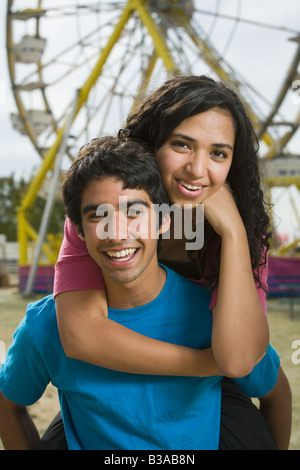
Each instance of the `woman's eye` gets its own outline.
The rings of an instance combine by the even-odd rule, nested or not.
[[[173,143],[172,141],[172,146],[176,148],[184,149],[188,149],[190,148],[188,144],[186,142],[180,141],[174,141]]]
[[[225,159],[227,158],[227,154],[222,151],[220,151],[216,150],[212,152],[212,156],[218,159]]]

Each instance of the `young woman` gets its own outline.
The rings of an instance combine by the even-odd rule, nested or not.
[[[183,209],[185,204],[204,204],[205,222],[204,247],[200,250],[186,253],[185,240],[167,239],[161,241],[160,260],[187,276],[209,286],[212,290],[213,333],[211,351],[194,351],[196,360],[181,347],[144,337],[115,323],[108,319],[105,289],[99,268],[89,256],[84,244],[78,237],[75,227],[66,221],[65,236],[56,269],[54,290],[61,341],[68,356],[104,367],[133,373],[200,376],[215,375],[217,369],[207,370],[207,353],[212,354],[220,374],[230,377],[240,377],[248,374],[264,354],[269,340],[266,316],[267,258],[269,231],[269,219],[266,213],[259,177],[257,139],[243,105],[235,92],[223,84],[204,76],[178,76],[171,79],[141,102],[128,119],[126,127],[120,134],[125,138],[140,140],[156,153],[163,182],[172,203],[178,203]]]

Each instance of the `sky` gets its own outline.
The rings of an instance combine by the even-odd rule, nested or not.
[[[224,48],[228,45],[227,59],[242,71],[247,80],[255,85],[263,96],[272,101],[280,87],[291,59],[291,44],[287,42],[287,38],[294,35],[284,33],[280,34],[273,34],[272,28],[254,28],[249,24],[236,24],[236,29],[230,37],[228,33],[230,21],[217,22],[213,23],[213,17],[207,15],[207,19],[210,23],[211,41],[219,47],[220,43]],[[41,163],[41,158],[35,151],[28,137],[23,136],[13,129],[10,119],[10,113],[16,110],[7,69],[5,28],[6,14],[6,0],[0,0],[0,136],[1,140],[0,161],[0,177],[11,175],[28,177],[37,171]],[[300,15],[299,0],[234,0],[195,0],[200,8],[207,11],[215,11],[220,6],[220,13],[230,16],[239,15],[251,22],[252,19],[264,23],[283,26],[300,31],[299,19]],[[295,236],[300,236],[294,213],[290,203],[290,198],[293,194],[300,210],[300,200],[299,193],[294,187],[287,189],[278,188],[274,193],[275,211],[278,225],[282,233],[287,232]],[[292,95],[286,105],[286,115],[295,114],[300,105],[298,101],[292,102]],[[299,154],[300,142],[295,138],[291,145],[291,151]],[[249,53],[249,45],[257,52],[253,55]],[[28,9],[35,1],[28,0]],[[242,32],[244,40],[240,40]],[[82,4],[90,2],[81,1]]]

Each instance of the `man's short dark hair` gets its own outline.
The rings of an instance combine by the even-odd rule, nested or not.
[[[81,227],[81,204],[83,191],[91,180],[98,180],[104,177],[114,177],[124,182],[124,188],[135,189],[142,189],[147,193],[152,203],[160,205],[170,203],[168,196],[163,186],[155,155],[139,142],[129,139],[124,139],[117,137],[108,136],[106,137],[93,139],[86,144],[79,150],[78,157],[72,164],[66,175],[62,190],[65,207],[67,215],[74,224]]]

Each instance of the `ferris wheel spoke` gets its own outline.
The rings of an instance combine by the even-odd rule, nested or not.
[[[61,16],[73,16],[78,15],[82,16],[86,15],[97,14],[108,12],[115,12],[117,9],[122,10],[127,2],[100,2],[98,1],[86,4],[81,4],[77,5],[76,2],[72,2],[72,4],[68,4],[56,6],[51,6],[52,1],[47,1],[47,9],[43,10],[43,14],[48,16],[52,19],[61,18]]]
[[[228,15],[214,11],[210,11],[201,9],[196,7],[195,11],[202,15],[206,15],[214,17],[216,23],[218,18],[220,18],[231,21],[237,21],[242,24],[246,24],[263,28],[264,29],[270,29],[278,31],[287,32],[293,34],[298,34],[299,30],[294,29],[283,26],[270,24],[270,23],[247,19],[240,16],[239,17]]]

